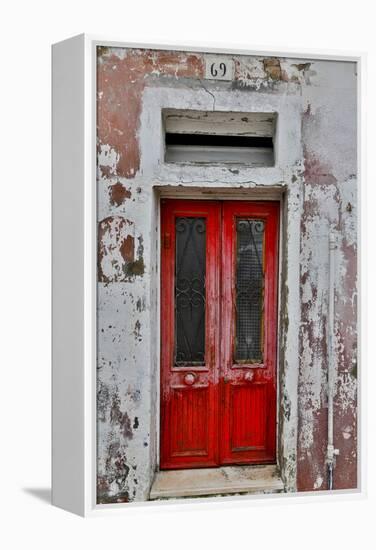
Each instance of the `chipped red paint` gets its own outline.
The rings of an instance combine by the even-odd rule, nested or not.
[[[138,139],[138,131],[141,111],[142,91],[151,79],[166,76],[178,78],[202,78],[204,73],[202,55],[180,52],[173,52],[153,50],[127,50],[123,58],[124,50],[120,49],[117,56],[113,48],[110,53],[105,49],[99,49],[97,69],[97,134],[99,151],[102,145],[112,148],[118,156],[116,166],[99,165],[102,176],[108,178],[112,176],[131,178],[138,172],[140,164],[140,153]]]
[[[348,407],[346,411],[342,411],[338,404],[335,404],[335,418],[336,426],[334,442],[335,447],[340,449],[340,453],[336,460],[336,467],[334,473],[334,485],[336,489],[348,489],[357,487],[357,453],[356,442],[357,424],[356,401],[353,408]]]
[[[98,270],[98,281],[105,283],[127,281],[134,277],[143,275],[145,267],[143,257],[143,253],[142,236],[138,237],[139,244],[135,252],[134,224],[128,220],[120,216],[109,216],[100,222],[98,226],[98,252],[97,256]]]
[[[110,203],[114,206],[118,206],[122,205],[125,201],[126,199],[131,197],[131,194],[130,190],[125,187],[119,182],[116,183],[112,185],[111,185],[109,190],[110,196]]]
[[[122,242],[122,243],[119,248],[121,254],[123,258],[125,263],[130,263],[134,261],[134,238],[130,235],[128,235]]]
[[[119,216],[107,217],[99,223],[98,232],[98,281],[107,283],[112,281],[114,282],[127,279],[127,268],[130,263],[134,261],[134,246],[133,225],[127,220]]]
[[[305,169],[304,174],[305,182],[315,184],[321,185],[334,184],[338,181],[337,180],[332,173],[332,169],[329,165],[322,162],[315,154],[308,151],[304,148],[304,163]]]

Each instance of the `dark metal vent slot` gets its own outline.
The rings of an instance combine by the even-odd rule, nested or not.
[[[235,112],[163,109],[162,114],[164,134],[165,161],[171,163],[206,164],[235,164],[253,167],[269,167],[275,165],[275,144],[277,113],[273,112]]]
[[[166,146],[176,145],[212,147],[228,147],[265,148],[273,149],[273,141],[271,137],[248,136],[230,135],[198,134],[176,133],[166,133]]]

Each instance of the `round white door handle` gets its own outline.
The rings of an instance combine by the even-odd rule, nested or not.
[[[195,382],[196,377],[193,373],[189,373],[185,375],[184,380],[185,384],[189,385],[193,385],[194,381]]]

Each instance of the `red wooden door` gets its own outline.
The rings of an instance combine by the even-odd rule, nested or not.
[[[161,339],[161,439],[160,468],[167,469],[218,466],[224,464],[269,463],[275,461],[276,425],[276,375],[278,224],[279,203],[267,202],[162,200]]]

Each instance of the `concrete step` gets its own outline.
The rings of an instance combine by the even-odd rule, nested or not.
[[[235,494],[246,493],[276,493],[284,491],[284,486],[277,469],[276,465],[253,465],[251,466],[237,466],[213,468],[160,471],[156,473],[150,495],[150,500],[169,498]]]

